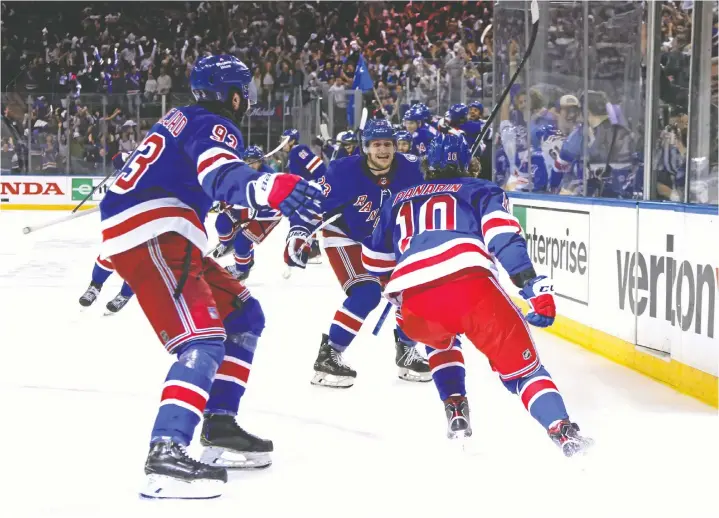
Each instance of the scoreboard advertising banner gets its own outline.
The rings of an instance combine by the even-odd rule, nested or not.
[[[72,209],[91,192],[94,187],[100,184],[102,177],[35,176],[26,176],[0,176],[0,203],[3,209]],[[88,202],[90,206],[94,206],[93,202],[100,202],[109,187],[105,184],[96,191]]]
[[[577,200],[511,193],[511,211],[522,226],[529,254],[538,272],[554,279],[558,312],[572,329],[569,333],[557,332],[585,346],[655,377],[716,406],[719,363],[719,329],[717,323],[719,288],[719,240],[707,236],[719,236],[719,223],[716,208],[683,206],[671,204]],[[610,349],[623,348],[619,353]]]

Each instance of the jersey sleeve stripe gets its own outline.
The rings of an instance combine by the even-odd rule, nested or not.
[[[315,156],[315,158],[308,163],[307,169],[312,173],[321,165],[322,161],[319,157]]]
[[[160,208],[152,209],[133,216],[114,226],[103,229],[102,232],[103,240],[108,241],[151,221],[163,218],[181,218],[187,220],[200,230],[204,232],[204,228],[197,215],[192,209],[188,209],[176,207],[162,207]]]
[[[207,174],[218,167],[230,163],[242,162],[242,160],[236,155],[225,149],[216,147],[208,150],[199,155],[197,162],[198,181],[201,184]]]

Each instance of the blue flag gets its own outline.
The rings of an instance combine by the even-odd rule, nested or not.
[[[373,82],[368,70],[366,63],[362,55],[360,55],[356,68],[353,80],[351,95],[349,97],[347,107],[347,119],[350,127],[354,127],[354,90],[359,89],[365,92],[373,89]]]

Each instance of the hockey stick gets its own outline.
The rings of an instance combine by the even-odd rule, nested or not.
[[[277,147],[269,153],[265,154],[263,158],[268,158],[272,156],[284,148],[285,145],[289,142],[290,138],[289,136],[285,136]]]
[[[539,9],[537,0],[532,0],[530,9],[531,13],[531,19],[533,26],[529,43],[522,59],[503,92],[498,101],[494,106],[481,131],[472,147],[470,160],[475,157],[480,147],[480,143],[483,141],[490,129],[491,124],[504,102],[518,76],[532,52],[537,37],[539,22]]]
[[[75,212],[57,219],[48,222],[33,226],[27,226],[22,229],[23,234],[27,235],[28,234],[35,231],[52,226],[68,221],[94,213],[99,211],[100,207],[99,206],[80,212],[75,213]]]
[[[375,327],[372,332],[373,336],[377,336],[383,325],[388,316],[392,306],[392,302],[387,302],[385,307],[382,313],[379,318]]]
[[[105,177],[104,177],[102,181],[92,189],[90,193],[71,211],[72,214],[76,213],[80,208],[83,205],[90,199],[99,188],[103,185],[115,174],[120,171],[114,170],[110,173]]]

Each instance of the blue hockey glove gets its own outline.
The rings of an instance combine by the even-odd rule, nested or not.
[[[553,324],[556,314],[556,308],[554,298],[554,289],[552,281],[545,276],[541,275],[529,280],[519,292],[525,300],[529,303],[531,310],[526,316],[526,320],[531,324],[537,327],[547,327]]]
[[[321,221],[322,208],[321,201],[324,197],[320,188],[296,175],[281,173],[268,173],[259,178],[255,185],[255,200],[257,204],[280,210],[284,216],[291,216],[297,214],[300,218],[311,226],[317,226]]]
[[[303,227],[293,227],[288,234],[286,244],[284,255],[284,259],[286,264],[291,267],[305,268],[308,260],[311,249],[310,240],[310,234]]]

